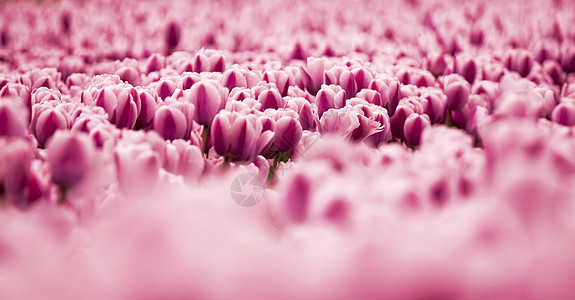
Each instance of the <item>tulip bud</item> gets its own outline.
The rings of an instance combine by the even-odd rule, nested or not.
[[[410,114],[417,113],[424,113],[421,105],[416,98],[408,98],[403,100],[397,107],[395,114],[390,118],[390,124],[391,132],[393,136],[399,139],[404,139],[404,127],[405,121]]]
[[[464,80],[460,75],[456,74],[451,74],[444,77],[443,90],[447,97],[447,108],[450,110],[458,110],[462,108],[467,102],[469,98],[470,88],[469,83]]]
[[[315,102],[318,108],[318,112],[319,118],[328,110],[333,108],[337,109],[341,108],[345,106],[346,98],[346,92],[341,87],[334,85],[327,86],[322,84],[322,87],[316,96]]]
[[[29,119],[28,112],[24,105],[14,100],[10,99],[0,99],[0,136],[26,136],[28,132],[27,129],[27,120]]]
[[[342,72],[343,72],[343,68],[339,66],[333,66],[333,67],[329,69],[324,72],[323,81],[325,85],[338,85],[339,83],[339,78]]]
[[[57,131],[47,147],[48,159],[50,164],[52,175],[52,181],[57,184],[64,187],[71,187],[79,183],[90,171],[94,164],[94,159],[96,154],[94,146],[90,139],[86,134],[78,132],[73,132]]]
[[[281,95],[277,89],[272,88],[272,89],[262,91],[258,96],[258,100],[262,105],[261,109],[264,110],[271,108],[273,109],[277,109],[281,107],[283,107],[283,100],[281,96]]]
[[[366,69],[364,68],[356,68],[351,71],[354,76],[356,84],[357,84],[357,91],[360,91],[368,87],[371,81],[374,79],[373,74]]]
[[[289,75],[287,71],[266,71],[263,75],[263,80],[269,83],[274,83],[277,87],[282,97],[288,96],[287,95],[290,84],[290,80]]]
[[[247,82],[245,77],[240,71],[232,69],[228,69],[226,72],[225,71],[221,80],[222,85],[227,88],[231,91],[233,88],[238,87],[246,88],[247,86]]]
[[[126,128],[130,129],[134,127],[139,113],[138,106],[135,101],[139,101],[139,99],[136,91],[132,89],[130,90],[125,90],[119,94],[117,98],[117,102],[115,110],[114,115],[111,121],[115,124],[120,128]]]
[[[170,22],[167,27],[166,30],[165,38],[166,50],[166,55],[168,55],[172,54],[177,47],[180,41],[181,36],[179,24],[175,22]]]
[[[205,54],[201,53],[197,53],[194,58],[193,61],[193,71],[197,73],[207,72],[210,71],[210,63],[209,59]]]
[[[365,105],[361,107],[365,116],[371,120],[375,121],[378,124],[370,124],[370,126],[377,126],[370,130],[367,136],[364,140],[367,144],[377,148],[380,145],[389,141],[391,137],[390,124],[389,117],[386,109],[378,106],[369,106]]]
[[[428,115],[432,124],[443,123],[445,118],[445,114],[447,102],[447,97],[441,93],[426,93],[421,96],[422,103],[424,107],[424,113]]]
[[[226,99],[224,94],[214,85],[208,82],[201,81],[194,84],[189,90],[184,93],[186,99],[195,106],[194,119],[198,124],[207,126],[211,124],[214,117],[219,111],[225,107]]]
[[[562,70],[560,65],[555,61],[551,61],[549,60],[550,61],[545,61],[543,64],[543,70],[545,74],[549,76],[553,82],[554,85],[561,86],[563,83],[565,78],[565,74]]]
[[[424,114],[421,115],[416,113],[412,113],[414,114],[409,115],[405,121],[404,130],[404,136],[406,144],[414,147],[419,145],[422,133],[425,129],[431,126],[431,124],[428,116]]]
[[[261,123],[258,123],[256,115],[244,115],[240,113],[226,111],[222,110],[214,118],[211,128],[211,137],[214,149],[218,154],[227,158],[235,162],[252,162],[259,154],[272,140],[274,134],[269,131],[263,131]]]
[[[172,96],[177,87],[177,84],[171,80],[167,79],[161,79],[157,84],[155,88],[156,94],[157,92],[158,97],[164,100],[167,98]]]
[[[319,130],[322,135],[330,134],[342,136],[347,138],[351,137],[354,130],[360,127],[359,113],[348,106],[338,109],[330,109],[324,113],[320,119],[320,123]]]
[[[160,106],[155,112],[155,115],[153,119],[153,126],[154,130],[160,134],[164,139],[169,140],[184,138],[186,138],[186,130],[188,126],[184,113],[179,109],[173,106],[167,105]]]
[[[561,65],[565,73],[574,73],[575,71],[575,48],[573,43],[565,41],[562,45],[561,50]]]
[[[0,137],[0,160],[0,196],[3,194],[14,200],[18,199],[23,195],[28,179],[30,176],[30,168],[34,153],[34,149],[31,143],[24,139],[16,138]]]
[[[159,71],[163,68],[165,63],[165,59],[162,55],[155,53],[150,56],[146,62],[145,73],[147,75],[153,72],[155,72]]]
[[[389,115],[392,116],[394,115],[397,107],[401,98],[401,87],[398,81],[394,80],[388,84],[388,86],[386,95],[387,101],[387,106],[384,107],[388,110]]]
[[[178,175],[182,175],[187,181],[193,181],[199,178],[204,168],[204,159],[201,151],[199,147],[192,145],[187,141],[179,139],[166,144],[164,150],[164,158],[163,167],[168,171]]]
[[[147,128],[151,123],[155,114],[155,112],[158,106],[158,100],[156,94],[151,90],[145,90],[138,87],[137,92],[141,107],[140,112],[135,125],[138,128]]]
[[[475,80],[477,76],[477,66],[472,56],[468,54],[460,54],[455,57],[454,62],[454,69],[455,73],[461,74],[469,84],[472,84]]]
[[[304,98],[296,97],[297,98],[292,98],[288,100],[286,107],[289,108],[298,113],[299,117],[298,119],[301,125],[303,130],[310,130],[315,131],[318,121],[319,123],[319,118],[316,111],[313,109],[311,104]]]
[[[116,173],[120,189],[125,194],[134,197],[150,197],[153,193],[158,184],[160,165],[160,159],[157,153],[153,150],[149,144],[143,143],[122,144],[117,145],[114,154],[114,160],[116,167]]]
[[[32,105],[31,100],[31,93],[28,87],[22,84],[16,83],[7,83],[0,91],[0,97],[5,98],[11,98],[16,99],[29,109],[30,109]]]
[[[293,150],[300,140],[303,132],[302,127],[299,122],[295,119],[290,117],[283,117],[275,122],[274,129],[274,144],[277,149],[281,152],[287,152]]]
[[[447,67],[447,63],[443,54],[436,52],[431,52],[427,54],[426,60],[427,70],[431,72],[435,77],[442,75]]]
[[[362,99],[366,100],[369,103],[374,104],[379,106],[383,106],[383,102],[381,94],[378,91],[370,89],[363,89],[363,90],[357,93],[356,97]]]
[[[351,98],[355,96],[358,90],[358,87],[355,78],[354,74],[350,71],[343,71],[340,76],[339,79],[339,83],[341,87],[345,90],[347,98]]]
[[[499,82],[504,75],[506,74],[506,70],[505,69],[502,65],[494,63],[488,63],[483,66],[482,71],[482,76],[484,80],[488,80],[494,82]]]
[[[61,110],[57,108],[38,108],[36,113],[34,113],[33,122],[31,125],[34,133],[39,144],[42,146],[46,145],[47,142],[58,129],[69,129],[69,122],[66,113]]]
[[[305,221],[307,217],[310,203],[311,185],[310,181],[303,174],[297,174],[291,181],[288,186],[288,190],[285,194],[284,202],[285,208],[287,215],[288,220],[296,223],[300,223]]]
[[[126,66],[128,67],[123,67],[119,69],[114,73],[121,77],[120,78],[121,80],[130,84],[134,86],[139,86],[142,82],[141,76],[139,72],[139,71],[132,67]]]
[[[317,58],[307,57],[307,64],[305,68],[303,67],[300,68],[303,86],[311,95],[316,95],[320,88],[323,82],[323,76],[325,69],[325,58]]]
[[[575,125],[575,103],[571,102],[562,102],[553,109],[551,117],[553,121],[559,124],[567,126],[571,126]]]

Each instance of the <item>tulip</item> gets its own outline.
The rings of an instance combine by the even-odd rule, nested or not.
[[[145,64],[145,74],[147,75],[153,72],[155,72],[159,71],[163,68],[164,68],[165,63],[165,59],[162,55],[155,53],[150,56],[147,60]]]
[[[365,116],[372,120],[376,121],[378,124],[378,130],[370,134],[366,137],[364,141],[369,145],[376,148],[383,144],[387,143],[391,138],[391,134],[390,121],[387,112],[384,108],[379,107],[371,107],[370,111],[364,111]]]
[[[351,98],[355,96],[358,90],[358,86],[356,82],[355,75],[350,71],[343,71],[340,76],[339,79],[339,85],[345,90],[347,98]]]
[[[294,98],[288,99],[287,104],[286,102],[286,107],[293,110],[293,111],[297,112],[298,116],[298,120],[301,125],[303,130],[316,130],[319,119],[317,112],[307,100],[303,98],[299,97]]]
[[[274,123],[274,138],[273,142],[275,147],[281,152],[287,152],[292,151],[301,139],[303,130],[298,120],[290,117],[282,117]]]
[[[11,99],[0,99],[0,136],[26,136],[28,132],[27,129],[27,120],[29,119],[28,112],[24,105],[18,102]]]
[[[401,98],[400,94],[401,92],[401,87],[398,81],[396,80],[392,80],[388,85],[387,92],[386,90],[387,106],[384,107],[388,110],[389,115],[392,116],[395,114],[396,110]]]
[[[323,78],[323,81],[325,85],[337,85],[339,84],[339,80],[341,73],[345,70],[341,67],[336,65],[337,66],[334,66],[329,69],[325,70]]]
[[[207,72],[210,71],[210,61],[208,57],[205,54],[201,53],[197,53],[194,58],[193,61],[193,71],[197,73]]]
[[[168,171],[178,175],[182,175],[187,182],[192,182],[198,179],[202,173],[204,166],[204,159],[200,148],[191,144],[187,141],[178,139],[166,144],[164,150],[164,155],[163,168]]]
[[[226,67],[226,62],[225,58],[221,53],[217,52],[214,51],[208,55],[209,58],[210,72],[215,72],[222,73],[225,71]]]
[[[266,71],[263,75],[263,80],[269,83],[274,83],[277,87],[279,91],[281,96],[283,97],[287,96],[288,90],[291,82],[290,81],[289,73],[285,71]]]
[[[280,93],[277,89],[272,88],[272,89],[262,91],[259,95],[257,99],[262,104],[261,109],[264,110],[271,108],[276,109],[283,107],[283,100]]]
[[[211,127],[211,138],[215,152],[233,162],[252,162],[266,146],[272,141],[274,134],[270,131],[262,131],[262,125],[257,120],[256,115],[245,115],[240,113],[223,111],[222,109],[216,116]]]
[[[424,107],[424,113],[428,115],[432,124],[443,123],[445,118],[445,114],[447,103],[447,98],[444,94],[440,93],[425,93],[421,95],[421,100]]]
[[[114,160],[116,168],[116,174],[120,189],[124,194],[132,197],[139,198],[149,197],[153,196],[157,186],[160,173],[160,158],[157,152],[154,151],[148,143],[121,143],[114,149]]]
[[[380,106],[383,106],[383,100],[381,95],[378,91],[370,89],[363,89],[363,90],[357,93],[356,97],[359,98],[363,99],[370,103]]]
[[[60,80],[60,74],[54,69],[48,68],[43,69],[36,69],[26,73],[20,77],[20,82],[26,86],[27,86],[30,91],[32,91],[40,87],[46,87],[50,89],[55,88],[55,84]]]
[[[346,98],[346,91],[340,87],[335,85],[325,86],[327,85],[322,85],[322,87],[317,94],[315,99],[315,103],[318,108],[318,112],[319,118],[328,110],[333,108],[337,109],[341,108],[345,106]]]
[[[135,127],[140,128],[146,128],[151,125],[156,110],[158,106],[158,98],[156,94],[153,90],[149,90],[141,88],[136,89],[141,107],[140,112],[135,124]]]
[[[565,74],[562,70],[560,65],[555,61],[545,61],[543,64],[543,72],[550,77],[554,85],[558,86],[562,86],[564,82],[565,78]]]
[[[574,73],[575,71],[575,52],[574,45],[572,42],[564,41],[561,47],[561,65],[565,73]]]
[[[419,100],[415,97],[411,97],[402,100],[400,104],[398,105],[395,113],[390,119],[390,126],[391,132],[393,136],[399,139],[404,139],[404,127],[405,121],[410,114],[417,113],[423,113],[423,109]]]
[[[12,137],[0,137],[0,146],[2,150],[0,153],[0,196],[5,195],[11,200],[18,200],[24,196],[25,189],[31,173],[30,168],[34,153],[34,149],[31,143],[24,139]]]
[[[469,98],[470,91],[470,87],[469,83],[465,81],[463,77],[457,74],[452,74],[444,77],[443,88],[444,92],[447,97],[447,108],[451,111],[460,109],[465,105]]]
[[[130,129],[135,126],[141,107],[140,99],[136,90],[130,86],[107,86],[100,90],[97,94],[96,100],[94,104],[103,108],[108,115],[110,122],[121,128],[126,128]]]
[[[173,95],[177,87],[177,85],[174,81],[167,79],[161,79],[156,85],[155,90],[159,98],[163,99],[164,100]]]
[[[423,114],[412,113],[414,114],[409,115],[405,121],[404,128],[404,135],[405,143],[410,146],[415,147],[419,145],[422,133],[427,128],[431,126],[430,120],[428,116]]]
[[[437,76],[443,75],[444,72],[447,67],[447,63],[445,59],[445,56],[437,52],[431,52],[427,54],[426,58],[426,62],[427,70],[431,72],[434,76],[439,77]]]
[[[370,83],[374,78],[372,73],[366,68],[355,68],[351,71],[354,76],[357,86],[357,90],[360,91],[368,87]]]
[[[120,78],[121,80],[130,84],[134,86],[139,86],[142,82],[141,76],[139,72],[140,71],[133,67],[126,66],[119,69],[115,72]],[[72,83],[74,82],[70,82],[70,84]]]
[[[33,119],[31,124],[31,128],[38,142],[41,146],[45,146],[48,141],[52,136],[58,129],[67,129],[70,127],[68,117],[66,113],[58,107],[54,108],[48,108],[37,105],[33,111]]]
[[[571,126],[575,125],[575,102],[566,101],[559,104],[554,108],[552,112],[551,119],[555,122],[559,124],[567,126]]]
[[[325,58],[316,58],[308,57],[306,67],[300,67],[301,75],[303,86],[311,95],[316,95],[320,88],[323,82],[323,76],[325,69]]]
[[[289,221],[296,223],[303,223],[307,218],[311,199],[311,190],[312,186],[310,180],[301,174],[299,174],[292,178],[284,197],[283,202],[287,216],[286,216]]]
[[[227,69],[229,70],[225,71],[221,80],[222,85],[227,88],[231,91],[233,89],[237,87],[246,88],[247,86],[247,82],[245,77],[240,71],[232,69]]]
[[[186,138],[186,129],[188,126],[184,113],[179,109],[173,106],[163,105],[158,108],[155,113],[153,120],[153,126],[154,130],[160,134],[164,139],[169,140],[184,138]]]
[[[523,77],[527,77],[532,69],[534,60],[530,53],[526,51],[510,50],[506,55],[504,59],[507,69],[516,72]]]
[[[48,161],[50,164],[52,177],[52,181],[64,188],[69,188],[74,186],[81,182],[91,170],[95,163],[96,151],[94,146],[88,135],[80,132],[75,132],[57,131],[54,136],[47,145]]]
[[[201,125],[208,126],[211,124],[214,117],[219,111],[225,107],[226,102],[226,98],[222,91],[219,90],[215,85],[210,82],[205,81],[201,81],[194,84],[189,90],[184,92],[184,97],[195,106],[195,111],[193,117],[196,122]]]
[[[5,98],[11,98],[19,100],[23,104],[29,109],[30,109],[32,105],[31,100],[31,93],[29,88],[22,84],[16,83],[7,83],[0,91],[0,97]]]
[[[455,57],[453,65],[455,73],[461,74],[469,84],[473,84],[477,76],[477,65],[474,59],[468,54],[460,54]]]
[[[178,23],[174,22],[170,22],[167,26],[165,36],[165,43],[166,55],[169,55],[173,53],[177,47],[180,41],[181,36],[180,27]]]
[[[359,119],[359,115],[358,111],[354,110],[350,106],[346,106],[346,107],[338,109],[330,109],[324,113],[320,119],[319,130],[322,135],[328,134],[342,136],[346,138],[350,138],[354,130],[358,128],[361,124]]]
[[[488,80],[494,82],[499,82],[506,72],[505,68],[500,64],[496,63],[488,63],[483,66],[482,71],[482,76],[484,80]]]

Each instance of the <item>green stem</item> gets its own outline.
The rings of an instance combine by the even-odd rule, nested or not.
[[[203,152],[206,156],[206,159],[208,156],[207,142],[209,127],[208,129],[208,125],[204,125],[202,136],[202,154]]]
[[[451,119],[450,121],[451,118],[450,115],[451,111],[449,110],[448,109],[446,116],[445,125],[449,127],[456,127],[451,123]]]
[[[267,179],[267,184],[272,186],[275,175],[275,172],[279,163],[280,157],[279,153],[276,153],[275,157],[274,155],[274,161],[272,166],[270,167]]]
[[[59,205],[63,205],[67,204],[67,200],[66,198],[67,194],[67,190],[66,187],[62,186],[60,186],[60,196],[58,202]]]
[[[224,159],[224,161],[222,165],[222,170],[226,170],[229,167],[230,159],[228,156],[225,156]]]
[[[272,185],[273,183],[279,162],[282,162],[287,163],[289,160],[291,156],[290,152],[276,152],[274,156],[274,160],[273,164],[270,168],[267,179],[267,183],[268,185]]]

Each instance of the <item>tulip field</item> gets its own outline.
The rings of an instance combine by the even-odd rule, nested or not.
[[[153,300],[238,299],[531,300],[575,300],[575,2],[568,0],[447,1],[431,0],[349,1],[181,0],[165,1],[63,0],[0,1],[0,300],[66,299]]]

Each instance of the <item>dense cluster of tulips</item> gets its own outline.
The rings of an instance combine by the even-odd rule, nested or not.
[[[575,69],[575,4],[568,1],[492,1],[454,5],[440,1],[362,1],[360,6],[341,1],[171,1],[167,2],[90,0],[82,1],[0,1],[0,299],[559,299],[575,299]]]

